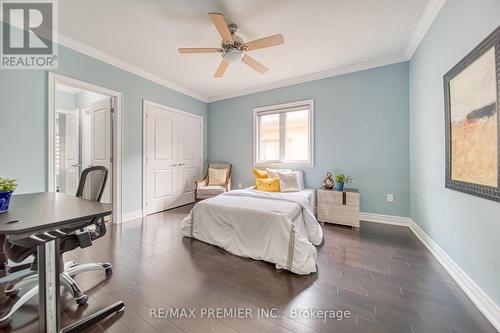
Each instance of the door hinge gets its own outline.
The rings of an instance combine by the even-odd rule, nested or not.
[[[110,163],[113,163],[113,158],[111,156],[110,160]]]
[[[115,113],[115,108],[113,107],[111,107],[110,111],[111,109],[111,113]]]

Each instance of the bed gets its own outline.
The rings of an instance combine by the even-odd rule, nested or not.
[[[194,238],[218,246],[235,255],[266,261],[275,264],[277,269],[285,269],[298,274],[309,274],[316,271],[317,246],[321,244],[323,237],[323,232],[320,225],[314,216],[315,198],[315,190],[307,189],[297,192],[284,193],[278,192],[263,192],[250,188],[228,192],[213,198],[198,202],[193,208],[190,213],[182,222],[183,236]]]

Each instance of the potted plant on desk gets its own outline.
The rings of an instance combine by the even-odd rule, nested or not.
[[[6,212],[8,209],[11,196],[14,190],[16,189],[17,185],[16,180],[7,178],[4,178],[0,177],[0,213],[2,212]]]
[[[351,183],[353,179],[352,178],[352,177],[342,173],[335,175],[335,177],[337,190],[343,192],[344,188],[344,185],[347,183]]]

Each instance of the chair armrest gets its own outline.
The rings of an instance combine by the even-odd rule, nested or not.
[[[208,177],[207,175],[204,179],[198,180],[195,181],[195,191],[194,189],[195,202],[199,201],[198,200],[198,188],[200,185],[205,186],[207,186],[208,181]]]
[[[204,179],[197,180],[195,181],[196,189],[197,189],[200,185],[207,186],[208,178],[204,178]]]

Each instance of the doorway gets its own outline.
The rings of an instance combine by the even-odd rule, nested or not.
[[[120,163],[118,144],[117,140],[120,132],[118,112],[121,97],[119,93],[55,74],[50,73],[49,80],[49,191],[75,195],[77,190],[81,174],[84,169],[94,166],[105,166],[109,172],[101,202],[113,204],[113,213],[111,220],[115,223],[121,223],[121,210],[120,206],[121,196],[119,192]]]

